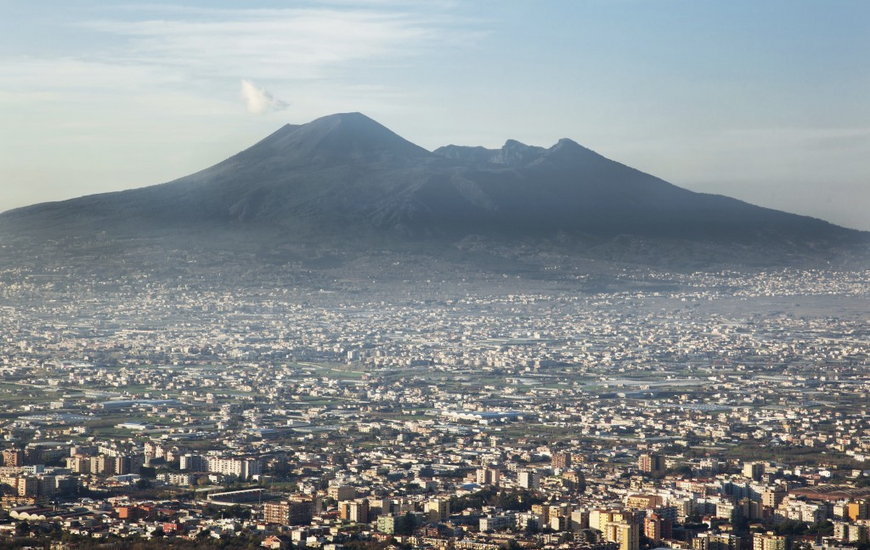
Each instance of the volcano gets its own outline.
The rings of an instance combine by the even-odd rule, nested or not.
[[[450,145],[430,152],[402,138],[379,123],[357,112],[326,116],[302,125],[286,125],[251,147],[214,166],[174,181],[154,186],[20,208],[0,215],[0,235],[38,239],[77,239],[84,242],[96,234],[131,240],[145,235],[207,235],[211,232],[262,231],[276,238],[315,246],[322,238],[364,248],[369,238],[383,243],[455,243],[471,237],[523,243],[547,242],[573,246],[616,239],[664,240],[743,247],[760,246],[778,250],[824,250],[844,244],[866,245],[868,235],[819,220],[755,206],[728,197],[693,192],[609,159],[566,138],[548,148],[531,146],[509,139],[500,150]]]

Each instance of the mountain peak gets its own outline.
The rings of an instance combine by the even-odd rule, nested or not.
[[[562,138],[557,141],[557,143],[548,149],[548,153],[564,152],[574,154],[584,154],[588,155],[590,154],[598,156],[595,152],[571,139],[567,138]]]
[[[359,112],[352,112],[325,116],[301,126],[293,135],[294,139],[310,156],[309,160],[315,162],[343,160],[360,161],[374,161],[416,159],[432,155],[428,151],[406,140],[379,123]]]
[[[339,113],[323,116],[303,125],[303,127],[317,128],[315,127],[328,128],[334,130],[338,129],[343,132],[362,132],[373,133],[386,131],[392,133],[382,125],[376,121],[359,112],[350,112],[346,113]]]
[[[492,157],[491,162],[498,164],[513,166],[520,166],[525,165],[537,159],[545,150],[539,147],[530,146],[513,139],[508,139],[500,150],[496,152]]]
[[[525,148],[529,146],[517,140],[513,139],[507,139],[503,145],[502,149],[511,148]]]
[[[557,143],[542,153],[534,162],[534,164],[549,164],[556,163],[567,166],[578,166],[578,164],[587,165],[590,163],[599,164],[612,164],[612,161],[568,138],[560,138]]]
[[[332,120],[365,123],[381,126],[379,123],[362,113],[357,111],[352,112],[336,113],[317,118],[309,123],[312,124],[322,121],[328,121]]]
[[[285,166],[313,165],[368,162],[415,160],[432,155],[428,151],[406,140],[374,120],[359,112],[349,112],[325,116],[303,125],[286,125],[239,155],[245,160],[277,162]]]

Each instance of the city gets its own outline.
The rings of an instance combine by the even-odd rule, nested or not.
[[[870,63],[870,2],[858,0],[603,1],[202,0],[0,2],[0,550],[302,549],[306,550],[870,550]]]
[[[376,547],[497,549],[519,547],[612,550],[664,547],[706,549],[866,548],[870,526],[870,374],[869,273],[781,269],[764,272],[676,273],[640,268],[616,273],[605,286],[563,277],[552,280],[518,280],[519,276],[466,278],[462,284],[433,279],[422,289],[410,283],[334,279],[330,288],[231,283],[225,277],[192,283],[135,273],[102,282],[17,268],[3,272],[2,363],[3,535],[9,544],[51,540],[60,547],[124,540],[174,541],[196,545],[335,548]]]

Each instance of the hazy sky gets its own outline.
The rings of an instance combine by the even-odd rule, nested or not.
[[[567,136],[604,155],[692,190],[725,194],[757,204],[818,217],[843,225],[870,230],[870,0],[736,0],[392,1],[176,2],[32,1],[0,0],[0,210],[39,202],[165,182],[206,167],[250,145],[287,122],[302,123],[333,112],[361,111],[428,150],[449,143],[498,147],[508,138],[546,147]]]

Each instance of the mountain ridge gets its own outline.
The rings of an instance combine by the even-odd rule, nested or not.
[[[758,207],[725,196],[696,193],[609,159],[565,137],[547,149],[508,139],[500,150],[450,145],[428,152],[361,113],[339,113],[299,125],[286,124],[252,146],[208,168],[164,184],[20,208],[0,214],[0,232],[5,235],[30,235],[35,238],[84,239],[99,231],[127,237],[164,231],[197,233],[202,227],[263,229],[314,245],[322,238],[363,242],[369,237],[380,243],[404,240],[455,243],[475,234],[505,242],[534,239],[583,247],[582,243],[625,236],[649,240],[664,239],[808,251],[843,244],[867,242],[867,234],[811,218]]]

